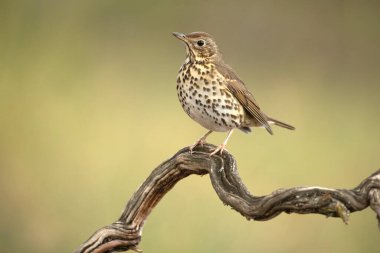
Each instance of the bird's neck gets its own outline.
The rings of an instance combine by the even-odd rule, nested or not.
[[[191,54],[188,54],[186,58],[185,63],[186,64],[190,63],[191,64],[204,64],[213,63],[217,62],[222,61],[221,58],[213,57],[203,57],[195,56]]]

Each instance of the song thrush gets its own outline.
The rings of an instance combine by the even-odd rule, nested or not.
[[[272,118],[263,113],[254,98],[252,94],[230,66],[224,63],[221,54],[215,41],[212,36],[204,32],[195,32],[185,35],[174,31],[173,35],[185,43],[186,47],[186,59],[179,71],[177,79],[177,92],[180,103],[187,114],[194,120],[204,127],[209,131],[194,143],[190,148],[190,152],[198,145],[204,143],[208,135],[214,131],[221,132],[229,131],[227,137],[223,143],[209,155],[212,156],[218,152],[222,153],[226,146],[228,141],[234,130],[237,128],[247,133],[251,131],[250,127],[263,127],[271,134],[273,134],[270,124],[274,124],[292,130],[296,129],[292,126]]]

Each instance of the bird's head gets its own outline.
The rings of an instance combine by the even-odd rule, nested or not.
[[[216,59],[220,57],[217,45],[211,35],[204,32],[195,32],[185,35],[177,32],[173,32],[173,35],[177,38],[181,40],[185,43],[186,47],[187,56],[189,57],[191,61],[200,61]]]

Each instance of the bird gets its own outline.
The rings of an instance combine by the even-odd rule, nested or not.
[[[205,32],[193,32],[185,35],[177,32],[171,33],[178,39],[184,42],[186,50],[186,58],[179,71],[177,77],[177,86],[176,86],[178,98],[185,112],[195,121],[208,130],[208,132],[198,139],[190,148],[191,154],[196,146],[204,144],[208,136],[213,132],[228,132],[227,136],[223,143],[208,155],[212,156],[218,153],[222,154],[226,147],[229,139],[236,128],[246,133],[251,132],[251,127],[261,127],[266,129],[269,134],[273,134],[271,125],[276,125],[291,130],[295,130],[295,127],[266,115],[259,106],[254,97],[245,84],[231,67],[224,62],[221,54],[214,38],[209,34]]]

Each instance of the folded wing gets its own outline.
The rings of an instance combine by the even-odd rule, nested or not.
[[[231,92],[233,96],[235,96],[244,108],[261,124],[263,125],[270,134],[273,134],[272,130],[268,122],[268,118],[260,109],[251,92],[247,88],[244,83],[229,66],[223,63],[217,63],[216,68],[220,74],[221,74],[225,77],[227,89]]]

